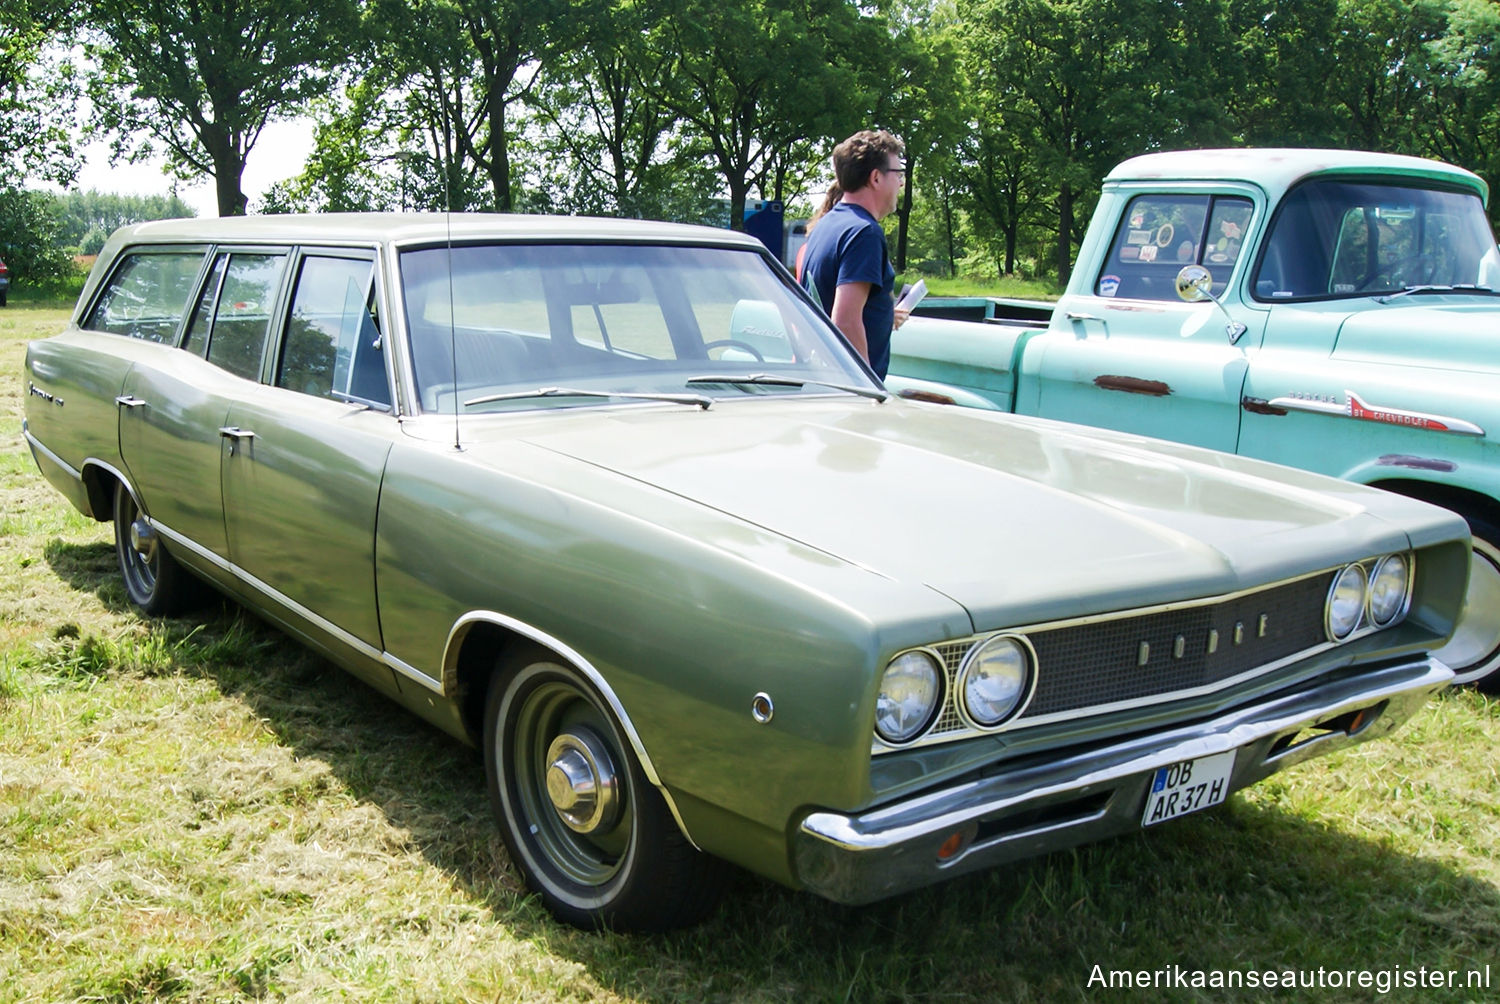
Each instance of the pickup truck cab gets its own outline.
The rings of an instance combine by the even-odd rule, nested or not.
[[[1500,688],[1500,354],[1500,255],[1486,214],[1487,184],[1471,172],[1436,161],[1367,152],[1240,148],[1153,154],[1124,161],[1109,174],[1067,290],[1044,323],[1036,319],[1036,304],[928,301],[918,311],[948,315],[915,317],[894,335],[888,387],[909,396],[1059,419],[1188,443],[1326,473],[1444,505],[1466,517],[1474,538],[1467,611],[1452,641],[1437,654],[1466,681]],[[967,307],[974,321],[953,320]],[[1203,292],[1191,288],[1195,268]]]

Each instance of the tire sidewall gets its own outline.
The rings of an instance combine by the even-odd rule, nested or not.
[[[542,896],[550,910],[561,919],[582,927],[627,926],[643,890],[642,850],[660,845],[659,820],[646,806],[652,794],[630,746],[608,706],[580,674],[560,664],[544,660],[531,662],[513,673],[502,674],[491,689],[487,702],[484,737],[484,756],[491,804],[508,852],[530,888]],[[523,782],[514,762],[513,736],[528,696],[541,686],[554,683],[566,684],[591,703],[608,731],[604,737],[618,761],[617,768],[627,788],[624,812],[629,816],[630,836],[615,874],[597,886],[581,884],[560,872],[534,838],[519,789]]]

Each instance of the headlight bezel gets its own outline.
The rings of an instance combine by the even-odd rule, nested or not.
[[[1362,562],[1351,562],[1338,571],[1331,584],[1325,601],[1324,618],[1325,631],[1330,641],[1340,643],[1350,640],[1358,631],[1363,622],[1368,602],[1369,573]],[[1346,627],[1340,632],[1339,625],[1343,618],[1336,622],[1335,613],[1340,600],[1339,595],[1347,577],[1353,574],[1358,576],[1358,598],[1350,597],[1343,602],[1351,608]]]
[[[1374,565],[1368,576],[1366,614],[1369,624],[1376,629],[1383,629],[1400,623],[1409,611],[1414,583],[1413,560],[1408,552],[1395,552],[1381,557]],[[1376,584],[1382,573],[1386,569],[1394,562],[1399,562],[1404,569],[1398,601],[1387,618],[1383,620],[1377,616],[1375,608],[1376,596]]]
[[[1410,611],[1415,589],[1416,563],[1414,551],[1404,550],[1373,556],[1345,565],[1334,576],[1325,599],[1324,624],[1326,638],[1331,644],[1340,645],[1396,626],[1403,622]],[[1378,576],[1395,561],[1405,567],[1405,578],[1399,593],[1399,601],[1384,620],[1377,618],[1375,607],[1375,584]],[[1352,573],[1361,577],[1358,604],[1346,611],[1353,616],[1351,625],[1341,632],[1339,622],[1335,617],[1335,603],[1341,588]],[[1344,601],[1346,608],[1350,606],[1351,598]]]
[[[948,674],[940,654],[930,647],[923,646],[902,651],[891,658],[882,671],[876,693],[875,716],[873,731],[876,740],[887,747],[895,749],[904,748],[917,742],[930,731],[941,715],[950,698]],[[900,661],[916,655],[926,660],[935,678],[936,694],[919,726],[903,737],[892,737],[882,730],[880,706],[882,696],[886,691],[886,679]]]
[[[976,642],[966,653],[954,678],[952,700],[960,717],[967,726],[985,734],[1002,730],[1022,715],[1035,693],[1038,676],[1038,660],[1034,646],[1026,636],[1010,632],[997,632]],[[969,703],[968,690],[971,675],[979,664],[983,652],[992,645],[1013,645],[1020,653],[1024,677],[1019,694],[1010,708],[993,721],[987,723],[975,714]]]

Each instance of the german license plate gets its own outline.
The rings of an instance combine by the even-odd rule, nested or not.
[[[1182,816],[1222,802],[1227,798],[1231,772],[1234,764],[1235,751],[1231,751],[1184,761],[1160,768],[1155,773],[1142,818],[1142,826],[1149,826]]]

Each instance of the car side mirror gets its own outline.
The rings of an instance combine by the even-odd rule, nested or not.
[[[1211,300],[1228,319],[1225,329],[1230,345],[1235,345],[1247,330],[1246,325],[1233,319],[1222,303],[1212,292],[1213,277],[1208,269],[1199,264],[1190,264],[1183,267],[1178,273],[1175,280],[1175,290],[1180,299],[1190,303]]]

